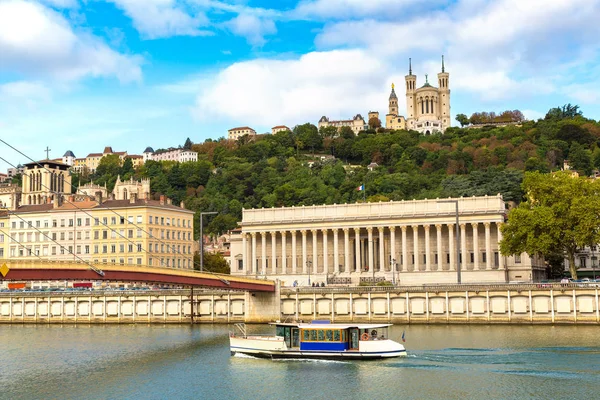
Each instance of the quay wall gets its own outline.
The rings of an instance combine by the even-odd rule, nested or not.
[[[32,293],[0,293],[0,323],[229,323],[263,323],[278,320],[302,320],[325,319],[334,322],[383,322],[411,324],[600,324],[599,288],[569,285],[545,287],[525,285],[484,285],[394,288],[381,287],[369,288],[362,287],[282,288],[271,294],[261,293],[214,291],[194,291],[193,301],[190,290],[92,292]]]

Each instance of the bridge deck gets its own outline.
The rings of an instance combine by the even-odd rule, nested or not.
[[[0,280],[21,281],[44,280],[93,280],[116,281],[131,281],[162,284],[174,284],[192,286],[197,286],[235,290],[275,292],[275,282],[221,274],[205,273],[189,270],[131,265],[94,264],[94,266],[104,272],[103,276],[91,269],[89,265],[82,263],[59,261],[32,261],[0,259],[0,266],[6,264],[8,271],[5,276],[0,273]]]

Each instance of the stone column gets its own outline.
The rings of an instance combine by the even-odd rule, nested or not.
[[[486,222],[484,223],[485,231],[485,237],[486,259],[486,270],[491,270],[492,268],[492,260],[491,241],[490,222]]]
[[[338,275],[340,271],[339,266],[339,242],[338,237],[339,231],[336,227],[334,230],[333,228],[333,236],[334,244],[333,242],[334,248],[334,256],[333,260],[334,264],[334,273]]]
[[[318,231],[316,230],[311,230],[312,242],[312,274],[316,275],[318,271],[318,250],[317,245]]]
[[[302,238],[302,270],[303,274],[307,274],[307,231],[305,230],[301,230]]]
[[[385,271],[386,260],[385,259],[385,251],[384,244],[385,246],[384,235],[384,227],[378,227],[379,235],[379,267],[378,271],[381,272]]]
[[[252,274],[256,275],[257,273],[257,265],[256,260],[257,262],[256,239],[256,232],[252,232],[251,234],[252,238],[252,252],[251,250],[252,258],[251,263],[252,267],[251,272],[252,270]]]
[[[328,229],[324,229],[322,230],[323,242],[323,271],[326,275],[327,274],[329,273],[328,266],[328,242],[327,244],[328,238]]]
[[[419,266],[419,253],[418,232],[418,225],[412,225],[413,235],[413,241],[414,261],[413,272],[418,272],[420,271]]]
[[[275,230],[270,232],[271,238],[271,248],[272,246],[271,253],[272,263],[271,270],[273,275],[277,274],[277,268],[276,270],[277,265],[276,260],[277,255],[276,248],[276,234]]]
[[[389,259],[390,265],[390,270],[395,272],[395,263],[398,261],[396,253],[396,246],[395,240],[396,242],[395,235],[396,228],[395,226],[391,226],[390,228],[389,226],[390,234],[390,261]],[[393,258],[394,262],[391,262]]]
[[[500,243],[502,240],[502,236],[501,227],[502,223],[496,223],[497,229],[497,235],[498,241],[497,239],[498,244],[499,260],[499,269],[504,269],[507,267],[506,266],[502,261],[502,256],[500,253]]]
[[[403,271],[406,272],[408,271],[408,259],[407,238],[407,226],[403,225],[402,227],[401,225],[402,241],[402,257]]]
[[[349,274],[351,265],[350,260],[350,249],[349,228],[343,228],[344,236],[344,272]]]
[[[478,223],[472,223],[473,235],[473,246],[474,260],[473,258],[474,263],[473,268],[474,270],[478,270],[480,269],[479,262],[479,253],[478,232]]]
[[[360,272],[361,266],[362,268],[361,261],[360,240],[360,228],[354,228],[355,234],[355,262],[356,260],[355,273],[356,271]]]
[[[435,225],[436,231],[436,235],[437,235],[436,239],[437,251],[437,258],[438,262],[436,267],[437,271],[441,271],[444,269],[443,266],[443,255],[442,250],[443,252],[442,243],[442,226],[441,224],[437,224]]]
[[[373,227],[367,227],[368,237],[368,258],[369,272],[373,274],[374,268],[374,253],[373,232]]]
[[[430,270],[431,272],[431,254],[430,237],[429,232],[430,234],[430,225],[424,225],[425,237],[425,256],[426,266],[425,271],[429,272]]]
[[[287,232],[285,231],[281,231],[281,237],[282,247],[281,252],[282,256],[281,258],[282,274],[286,274],[288,273],[287,268],[287,251],[286,247],[287,245],[286,235],[287,237]]]
[[[461,264],[462,268],[460,268],[464,271],[468,270],[467,263],[467,250],[466,229],[466,224],[462,223],[464,224],[460,224],[460,229],[461,229],[460,233],[461,239]]]
[[[246,233],[242,233],[242,259],[243,269],[242,273],[246,275],[248,271],[247,256],[247,235]]]
[[[261,232],[261,274],[266,275],[266,266],[267,262],[266,253],[266,232]]]
[[[448,243],[449,249],[449,259],[450,257],[449,270],[457,271],[455,245],[454,239],[455,225],[453,224],[447,224],[449,235]]]
[[[292,274],[297,274],[297,231],[293,230],[289,233],[291,233],[292,243]]]

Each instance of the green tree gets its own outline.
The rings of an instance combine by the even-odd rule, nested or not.
[[[131,158],[127,157],[125,159],[121,168],[120,175],[121,175],[123,180],[127,180],[128,179],[133,175],[135,171],[133,166],[133,162]]]
[[[558,251],[564,253],[568,260],[571,276],[576,279],[575,252],[580,248],[598,243],[600,239],[600,182],[575,176],[567,171],[550,174],[542,174],[538,172],[526,173],[523,183],[523,189],[526,193],[527,200],[509,212],[508,222],[501,227],[504,238],[499,245],[502,255],[519,254],[525,252],[549,257]]]
[[[183,146],[183,149],[190,150],[192,150],[193,143],[192,142],[189,137],[188,137],[185,142]]]
[[[381,128],[381,121],[379,118],[373,117],[369,119],[368,124],[368,125],[370,129],[374,129]]]
[[[569,162],[572,168],[581,173],[587,176],[591,175],[593,167],[591,153],[587,150],[579,143],[573,142],[570,149],[569,154]]]
[[[314,154],[314,149],[322,149],[323,139],[319,133],[318,128],[314,125],[310,123],[306,123],[304,124],[295,126],[293,130],[294,135],[295,135],[300,143],[306,148],[311,148]]]
[[[203,267],[204,271],[208,271],[213,273],[224,274],[230,274],[230,269],[229,265],[221,253],[211,253],[205,251],[204,254]],[[199,254],[197,251],[194,255],[194,269],[199,271],[200,267],[200,261]]]
[[[464,114],[460,113],[462,114],[457,114],[455,120],[461,124],[461,127],[463,127],[469,124],[469,117],[468,117]]]
[[[582,112],[580,110],[578,105],[572,105],[569,103],[560,107],[551,108],[547,113],[545,117],[546,120],[553,120],[572,119],[579,116],[582,116]]]

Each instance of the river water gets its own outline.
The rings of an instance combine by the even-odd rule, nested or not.
[[[229,356],[228,331],[232,326],[210,325],[0,325],[0,399],[326,399],[551,399],[591,399],[600,397],[600,328],[591,326],[427,326],[423,325],[395,326],[390,330],[390,337],[399,339],[404,329],[409,357],[382,361],[358,362],[267,360]],[[270,332],[269,326],[250,326],[249,330],[256,333]]]

